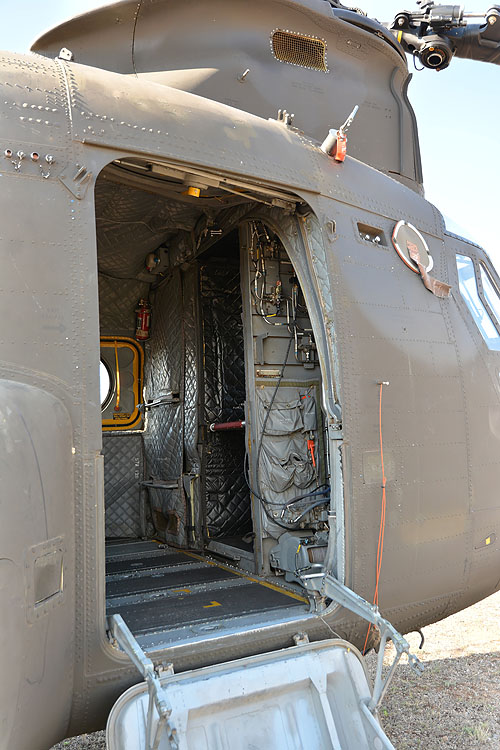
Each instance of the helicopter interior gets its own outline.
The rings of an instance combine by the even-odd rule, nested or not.
[[[280,236],[258,213],[266,199],[242,188],[226,190],[162,166],[123,160],[109,165],[97,179],[95,195],[98,260],[101,350],[101,400],[104,463],[107,614],[120,613],[145,647],[154,648],[190,623],[190,632],[215,620],[256,616],[265,609],[269,617],[283,619],[299,609],[303,615],[307,600],[293,573],[283,561],[292,557],[296,566],[305,561],[296,552],[298,539],[307,539],[306,564],[319,564],[326,554],[329,493],[319,360],[309,314],[296,270]]]

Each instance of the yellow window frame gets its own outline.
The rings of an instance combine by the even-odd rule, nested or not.
[[[111,431],[130,430],[142,425],[143,416],[141,412],[138,408],[138,404],[142,401],[142,391],[144,356],[142,347],[138,342],[131,338],[118,336],[104,336],[100,338],[100,349],[110,349],[116,351],[120,349],[127,348],[132,351],[133,355],[132,371],[133,377],[133,383],[132,387],[135,406],[133,412],[113,412],[113,418],[102,418],[102,431]],[[114,392],[111,400],[111,404],[116,403],[117,395],[116,373],[113,369],[114,383]],[[113,361],[113,356],[110,356],[110,360]]]

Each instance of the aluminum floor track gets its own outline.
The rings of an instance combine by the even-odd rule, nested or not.
[[[258,613],[285,610],[287,615],[292,615],[294,609],[303,611],[305,599],[291,593],[282,592],[272,585],[233,571],[227,566],[200,555],[166,547],[150,541],[113,541],[106,544],[106,598],[108,615],[119,613],[135,635],[174,630],[187,625],[209,623],[215,620],[228,622],[236,618],[254,615]]]

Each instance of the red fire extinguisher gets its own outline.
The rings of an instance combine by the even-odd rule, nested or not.
[[[139,299],[138,306],[135,311],[136,313],[136,331],[135,338],[140,341],[149,339],[151,320],[151,306],[148,301],[144,299]]]

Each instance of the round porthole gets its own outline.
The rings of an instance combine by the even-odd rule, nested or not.
[[[428,245],[420,232],[411,224],[401,219],[395,226],[392,237],[392,242],[399,256],[408,267],[415,272],[419,274],[419,269],[415,261],[411,258],[410,251],[411,247],[416,247],[418,251],[421,263],[427,272],[431,272],[433,265],[433,259],[429,251]]]
[[[110,371],[106,363],[101,358],[99,370],[100,382],[100,388],[101,410],[102,412],[108,406],[113,394],[113,383]]]

